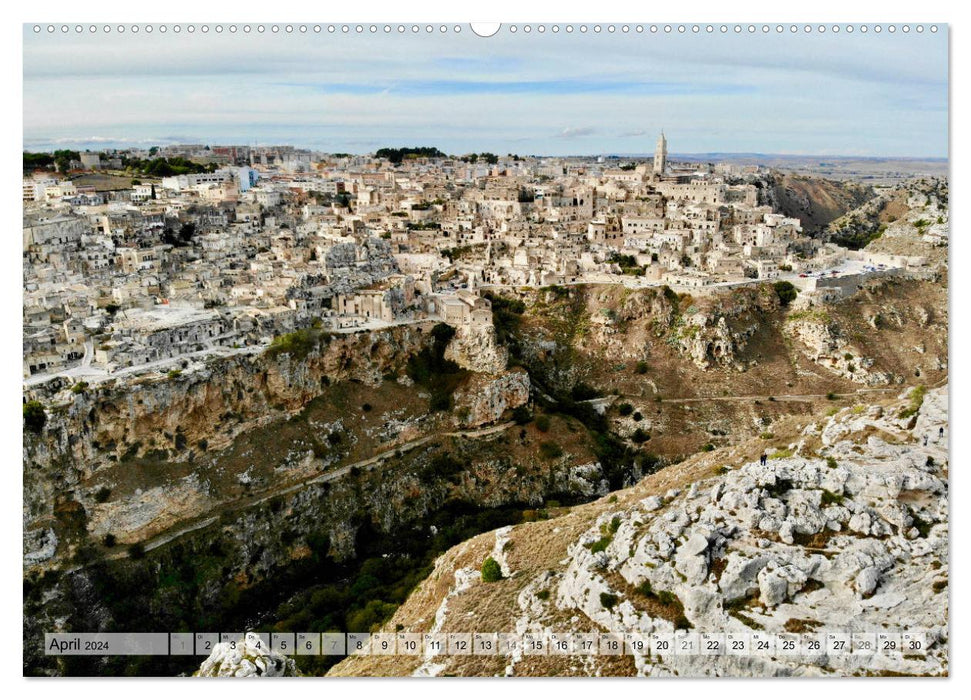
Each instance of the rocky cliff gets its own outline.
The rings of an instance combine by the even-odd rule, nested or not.
[[[429,411],[429,392],[407,378],[408,361],[432,343],[428,324],[349,334],[319,335],[311,349],[238,354],[188,366],[179,373],[102,382],[75,390],[56,378],[29,393],[45,404],[49,421],[40,433],[25,432],[24,473],[25,564],[32,566],[52,562],[56,554],[68,555],[89,536],[98,541],[110,535],[119,545],[140,541],[232,503],[244,502],[334,470],[346,469],[371,458],[460,427],[471,430],[496,422],[529,399],[530,380],[523,371],[468,375],[457,386],[452,413]]]
[[[457,327],[455,335],[447,347],[444,355],[445,359],[453,361],[460,366],[474,372],[486,374],[498,374],[505,370],[508,360],[508,351],[506,347],[498,344],[494,327],[490,325],[464,325]]]

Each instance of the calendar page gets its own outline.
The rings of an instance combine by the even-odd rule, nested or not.
[[[49,677],[861,677],[949,675],[949,27],[935,22],[210,22],[27,21],[23,26],[22,149],[23,675]]]

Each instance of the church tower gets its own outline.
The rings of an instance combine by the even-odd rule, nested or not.
[[[662,174],[666,171],[667,157],[667,142],[663,132],[663,130],[657,140],[655,149],[653,170],[655,174]]]

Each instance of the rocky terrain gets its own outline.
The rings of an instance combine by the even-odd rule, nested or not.
[[[830,303],[796,301],[785,307],[770,284],[696,297],[662,289],[628,290],[606,285],[554,289],[519,295],[525,304],[511,355],[529,372],[535,393],[560,402],[597,396],[612,430],[626,438],[641,437],[630,446],[668,460],[770,431],[771,422],[787,415],[807,415],[834,400],[866,400],[873,392],[893,393],[912,383],[936,384],[947,377],[948,319],[946,269],[939,269],[929,279],[887,278],[872,280],[851,297]]]
[[[248,632],[237,643],[225,642],[217,644],[208,658],[204,661],[195,675],[199,677],[234,677],[238,678],[261,677],[283,677],[300,675],[293,660],[268,648],[257,635]]]
[[[840,244],[853,249],[865,247],[868,251],[897,255],[922,256],[934,265],[946,264],[949,226],[948,200],[949,196],[948,180],[941,178],[920,178],[877,190],[873,197],[829,223],[826,232],[828,238]]]
[[[791,424],[772,444],[783,443],[764,466],[750,456],[762,447],[749,443],[697,456],[652,475],[636,485],[543,522],[518,525],[478,536],[450,550],[383,629],[410,632],[673,632],[678,629],[706,632],[925,631],[928,639],[927,655],[873,655],[865,658],[821,653],[814,657],[758,656],[676,656],[645,653],[622,657],[534,656],[350,657],[332,670],[333,675],[649,675],[653,676],[940,675],[948,674],[948,513],[947,390],[911,390],[894,398],[837,411],[826,417]],[[478,571],[488,555],[500,562],[503,579],[487,584]]]
[[[840,180],[817,177],[809,177],[781,171],[774,171],[765,178],[762,189],[761,203],[770,204],[775,210],[800,219],[805,231],[812,234],[823,231],[830,223],[845,213],[863,204],[873,196],[873,190],[868,186],[849,180]]]
[[[726,629],[809,629],[834,623],[840,605],[874,625],[890,612],[934,631],[937,652],[875,672],[939,674],[946,671],[946,447],[932,438],[945,417],[948,323],[945,234],[917,223],[936,204],[911,192],[909,213],[870,246],[893,240],[941,251],[924,274],[872,280],[842,302],[785,304],[771,284],[695,296],[661,288],[630,290],[614,284],[494,292],[492,329],[478,335],[429,323],[334,335],[311,328],[279,339],[262,353],[245,352],[123,380],[72,384],[59,379],[29,388],[24,397],[42,403],[47,423],[24,433],[25,672],[31,674],[189,674],[185,659],[47,659],[33,652],[42,631],[141,629],[367,629],[385,624],[413,629],[473,630],[481,619],[503,621],[507,629]],[[500,668],[477,659],[421,661],[421,673],[697,674],[704,670],[681,659],[561,659],[562,666],[526,656]],[[776,660],[748,666],[727,659],[712,672],[739,675],[858,672],[829,659],[815,665]],[[401,659],[352,659],[336,673],[413,673]],[[222,652],[206,673],[264,671],[254,660]],[[477,573],[488,553],[499,562],[506,579],[485,586]],[[324,674],[331,664],[300,657],[295,662],[306,674]],[[772,455],[766,468],[754,463],[764,449]],[[937,618],[919,617],[917,600]],[[264,658],[266,674],[282,669]]]

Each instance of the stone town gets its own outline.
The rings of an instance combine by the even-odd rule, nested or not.
[[[921,265],[921,260],[850,251],[804,234],[800,222],[760,203],[759,168],[721,164],[669,162],[666,137],[659,135],[653,159],[501,157],[486,153],[451,158],[432,149],[383,149],[373,156],[319,154],[290,147],[173,146],[147,152],[83,153],[60,174],[41,170],[25,174],[23,189],[24,318],[23,373],[28,384],[59,374],[81,379],[177,366],[187,358],[263,348],[275,336],[311,326],[339,332],[439,319],[470,335],[491,325],[490,304],[482,289],[599,283],[667,287],[694,292],[785,278],[805,292],[799,299],[830,298],[854,290],[863,277]],[[194,172],[128,181],[122,189],[85,184],[85,176],[123,171],[130,158],[167,158],[201,166]]]

